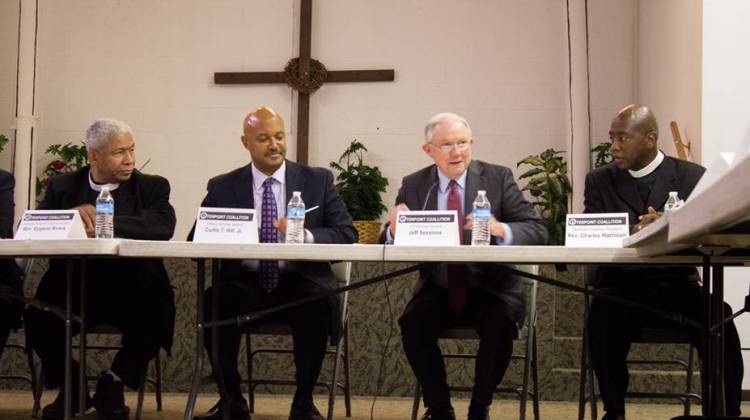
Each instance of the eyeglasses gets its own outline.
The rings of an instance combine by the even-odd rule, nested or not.
[[[454,148],[462,152],[467,150],[470,146],[471,142],[466,140],[455,143],[448,143],[448,142],[437,145],[432,143],[434,146],[439,148],[442,152],[446,153],[450,153]]]

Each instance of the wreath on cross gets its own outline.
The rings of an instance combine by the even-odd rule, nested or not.
[[[304,77],[299,74],[299,58],[294,58],[289,60],[284,69],[285,81],[292,89],[304,94],[310,94],[316,91],[323,85],[327,78],[327,69],[320,61],[310,58],[310,68],[308,77]]]

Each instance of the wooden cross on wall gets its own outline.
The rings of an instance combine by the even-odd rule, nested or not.
[[[220,85],[286,83],[298,92],[297,129],[297,156],[296,161],[300,163],[307,163],[308,159],[309,117],[309,103],[310,95],[315,89],[308,93],[295,87],[288,79],[288,73],[284,72],[219,72],[214,74],[214,83]],[[311,83],[311,64],[320,64],[311,58],[312,0],[301,0],[299,56],[296,60],[299,70],[296,81],[304,85]],[[326,76],[319,83],[364,82],[394,81],[394,69],[387,70],[360,70],[338,71],[325,71]]]

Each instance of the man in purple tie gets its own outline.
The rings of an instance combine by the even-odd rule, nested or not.
[[[332,173],[326,169],[310,167],[285,160],[286,142],[283,118],[269,108],[261,107],[249,113],[243,120],[242,144],[250,153],[252,163],[208,180],[207,194],[200,206],[207,207],[252,208],[259,214],[260,242],[283,242],[286,230],[286,206],[294,191],[300,191],[307,207],[320,207],[307,214],[305,220],[305,243],[330,243],[345,244],[357,242],[358,237],[350,215],[334,186]],[[269,308],[335,288],[335,279],[328,262],[298,262],[267,260],[223,260],[220,268],[221,300],[218,312],[221,319],[229,318],[254,311]],[[290,323],[293,333],[297,386],[290,412],[289,420],[323,419],[312,400],[312,393],[324,358],[327,338],[336,343],[341,328],[340,299],[336,296],[287,310],[270,318]],[[221,397],[228,399],[231,420],[249,420],[248,406],[242,395],[237,363],[242,330],[234,325],[217,329],[219,343],[218,366],[213,366],[214,372],[222,371],[227,393]],[[222,420],[224,404],[220,400],[210,411],[194,418],[198,420]],[[206,293],[205,317],[211,317],[211,288]],[[208,329],[206,347],[210,354],[212,330]]]
[[[512,343],[524,316],[524,297],[521,279],[509,273],[504,265],[488,263],[463,265],[451,264],[437,264],[421,271],[417,288],[399,321],[406,356],[423,390],[424,402],[427,409],[424,420],[454,420],[455,416],[450,400],[445,369],[437,338],[441,331],[455,325],[473,326],[481,337],[476,362],[476,376],[468,416],[468,420],[487,419],[493,393],[505,373],[512,351]],[[546,242],[547,232],[534,208],[522,195],[507,167],[472,160],[471,147],[473,143],[471,128],[465,119],[453,113],[442,113],[431,118],[425,128],[425,140],[421,148],[435,163],[403,178],[389,223],[381,236],[381,242],[391,242],[397,234],[395,223],[396,213],[400,210],[456,210],[461,219],[462,244],[470,244],[471,218],[464,217],[472,212],[472,204],[479,190],[485,190],[491,205],[492,216],[490,221],[491,245],[541,245]]]

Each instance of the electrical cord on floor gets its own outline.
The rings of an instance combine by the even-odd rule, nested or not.
[[[370,416],[370,420],[374,420],[374,408],[384,380],[385,361],[393,334],[394,330],[394,319],[388,286],[388,281],[387,279],[383,281],[386,301],[386,306],[388,310],[389,318],[389,325],[388,334],[384,344],[378,371],[378,376],[376,382],[376,388],[371,407]],[[383,255],[381,265],[381,275],[385,275],[385,250],[388,245],[383,245]]]

